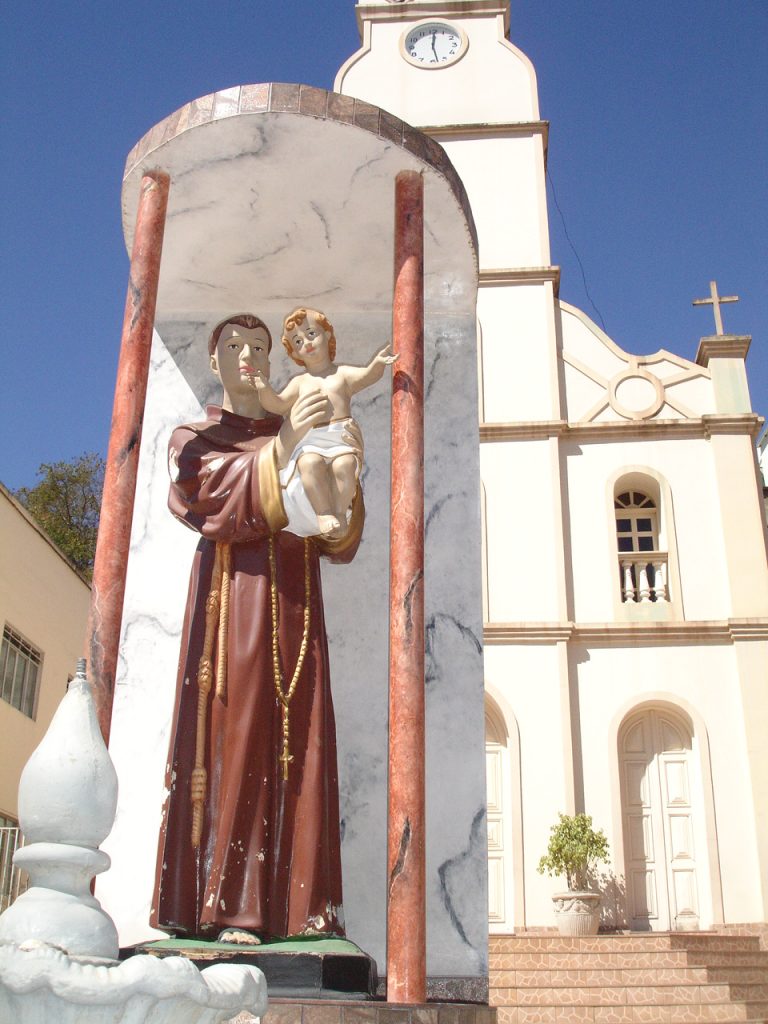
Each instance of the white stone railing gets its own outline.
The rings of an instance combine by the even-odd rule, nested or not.
[[[650,552],[619,553],[620,580],[622,601],[626,603],[669,602],[667,566],[668,566],[668,554],[651,550]]]
[[[19,827],[0,827],[0,912],[4,911],[20,894],[26,890],[28,881],[26,873],[13,866],[13,856],[17,849],[24,845],[24,838]]]

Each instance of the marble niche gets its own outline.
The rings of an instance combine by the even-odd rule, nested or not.
[[[428,976],[433,994],[482,998],[487,991],[487,910],[479,479],[475,317],[477,263],[474,227],[460,180],[438,145],[369,104],[302,86],[243,86],[193,103],[150,131],[129,156],[123,192],[125,233],[129,248],[141,172],[156,166],[169,172],[171,188],[128,573],[122,641],[110,748],[121,790],[115,827],[106,845],[114,867],[99,880],[98,896],[118,925],[123,946],[153,937],[148,921],[181,624],[189,566],[197,538],[167,513],[166,443],[175,424],[202,418],[204,405],[220,397],[208,368],[206,341],[212,325],[229,312],[252,311],[263,317],[273,331],[272,380],[282,384],[293,371],[278,339],[283,315],[297,304],[323,309],[336,328],[339,361],[361,363],[391,338],[394,177],[400,169],[419,169],[425,178],[426,542]],[[361,549],[351,566],[323,566],[323,582],[339,747],[345,912],[348,936],[385,965],[389,494],[389,375],[353,403],[366,440],[365,493],[367,520]]]

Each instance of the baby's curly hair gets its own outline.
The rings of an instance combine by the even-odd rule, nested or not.
[[[312,314],[325,331],[329,332],[329,358],[333,362],[336,352],[336,340],[333,327],[325,315],[321,312],[316,310],[301,307],[294,310],[285,317],[283,325],[282,342],[290,358],[300,366],[305,366],[304,361],[297,357],[292,349],[288,333],[307,319],[308,314]]]

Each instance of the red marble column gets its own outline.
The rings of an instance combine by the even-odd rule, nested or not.
[[[102,734],[108,743],[118,653],[135,490],[153,330],[169,185],[169,175],[154,170],[142,177],[123,327],[92,585],[92,593],[86,640],[89,675]]]
[[[423,351],[424,329],[423,231],[423,178],[418,172],[404,171],[397,175],[395,195],[395,278],[393,308],[393,350],[401,356],[394,366],[392,408],[390,627],[387,965],[387,1001],[415,1005],[426,1002],[425,813],[424,562],[424,482]]]

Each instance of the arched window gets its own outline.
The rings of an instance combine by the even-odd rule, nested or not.
[[[649,494],[637,489],[623,490],[615,496],[614,502],[622,602],[649,602],[668,601],[667,574],[667,556],[659,550],[659,520],[656,502]]]
[[[617,537],[619,552],[655,551],[658,547],[658,522],[655,502],[647,495],[639,491],[629,490],[617,496],[615,500]]]

